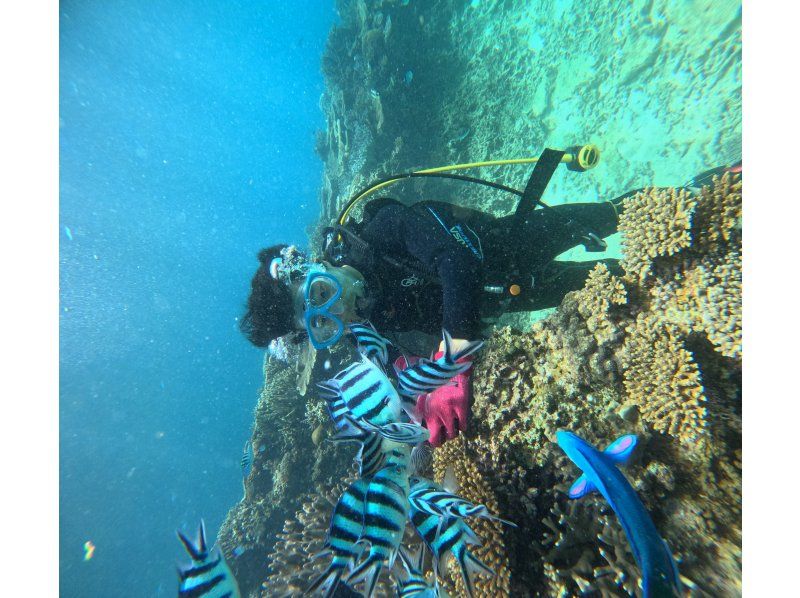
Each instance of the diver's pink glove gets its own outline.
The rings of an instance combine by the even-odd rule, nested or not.
[[[427,395],[420,396],[417,403],[417,411],[425,421],[425,425],[430,433],[429,443],[434,447],[442,445],[445,439],[450,440],[456,437],[459,431],[465,432],[467,428],[467,420],[469,412],[469,403],[471,392],[471,374],[472,368],[453,377],[450,385],[442,387]],[[456,363],[462,363],[473,360],[472,355],[461,359]],[[443,356],[444,352],[438,352],[434,357],[434,361]]]

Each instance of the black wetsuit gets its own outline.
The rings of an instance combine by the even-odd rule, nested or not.
[[[509,234],[512,216],[495,218],[481,212],[442,202],[421,202],[409,207],[393,200],[377,200],[369,216],[355,233],[373,249],[371,256],[342,261],[361,271],[375,300],[369,320],[382,332],[416,330],[437,336],[444,327],[455,338],[477,338],[482,327],[481,318],[502,312],[527,311],[557,306],[567,292],[581,288],[588,273],[597,262],[555,262],[554,257],[581,243],[580,232],[588,226],[599,238],[616,232],[618,217],[615,207],[609,202],[562,205],[533,211],[521,229],[522,243],[510,243]],[[516,297],[489,294],[483,287],[504,284],[511,280],[520,284],[523,293]],[[616,272],[616,260],[603,260]],[[517,272],[509,272],[515,260]]]

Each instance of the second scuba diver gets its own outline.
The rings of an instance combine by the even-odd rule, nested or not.
[[[630,192],[612,201],[566,204],[538,209],[544,188],[563,152],[548,156],[546,149],[527,185],[516,213],[499,218],[444,202],[424,201],[408,206],[385,196],[366,205],[361,223],[334,227],[328,231],[321,261],[313,263],[294,246],[276,245],[261,251],[241,329],[254,346],[265,347],[274,339],[298,331],[305,331],[316,349],[328,348],[340,340],[348,324],[370,321],[382,335],[393,332],[417,331],[438,336],[445,330],[453,337],[453,351],[479,337],[501,313],[535,310],[557,306],[568,292],[581,289],[588,274],[601,261],[614,273],[622,274],[617,259],[575,262],[555,261],[556,256],[581,244],[589,251],[603,251],[606,246],[602,239],[616,232],[624,198],[636,192]],[[466,430],[471,392],[470,369],[454,378],[455,383],[420,397],[417,409],[430,433],[430,442],[434,447]],[[409,365],[400,358],[395,365]],[[440,344],[437,359],[445,347]]]

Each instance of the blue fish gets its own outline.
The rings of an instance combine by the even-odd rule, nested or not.
[[[64,231],[69,241],[73,241],[73,235],[71,230],[69,226],[64,226]]]
[[[406,86],[410,86],[412,82],[413,78],[413,71],[409,69],[404,75],[404,82]]]
[[[353,420],[363,420],[376,425],[380,425],[402,421],[403,408],[397,391],[381,368],[370,360],[362,356],[361,360],[351,365],[326,382],[318,384],[328,402],[340,397]]]
[[[328,567],[320,576],[315,579],[306,591],[309,595],[321,586],[326,590],[325,596],[333,596],[345,569],[351,568],[356,558],[361,554],[362,549],[358,544],[363,534],[365,502],[370,483],[362,478],[354,482],[344,491],[334,509],[327,537],[324,545],[325,551],[317,556],[332,555],[332,560]]]
[[[433,587],[429,584],[423,572],[424,546],[420,546],[418,553],[413,560],[408,554],[405,549],[401,546],[398,553],[401,558],[402,563],[406,572],[405,578],[401,579],[396,576],[397,594],[399,598],[436,598],[439,596],[438,585],[438,580],[435,580]]]
[[[369,544],[369,551],[365,559],[357,565],[346,581],[355,584],[365,579],[365,596],[372,596],[383,566],[393,567],[405,529],[409,511],[408,493],[409,487],[408,469],[410,457],[410,448],[406,445],[398,445],[387,453],[387,464],[369,480],[364,512],[364,526],[361,541]]]
[[[201,520],[195,544],[179,531],[175,532],[192,560],[192,564],[178,569],[180,581],[178,598],[240,598],[241,596],[237,583],[223,556],[216,546],[212,551],[207,550],[206,536],[204,522]]]
[[[452,347],[453,343],[451,336],[446,330],[442,330],[445,349],[442,356],[437,360],[421,359],[414,365],[402,370],[396,367],[396,372],[401,396],[408,400],[404,401],[404,407],[407,413],[413,417],[413,407],[409,410],[408,405],[416,406],[416,397],[422,394],[430,393],[450,383],[452,378],[470,368],[472,363],[468,361],[457,363],[457,361],[466,357],[483,347],[483,341],[470,342],[458,352],[454,352]]]
[[[584,472],[569,490],[569,497],[577,498],[595,489],[602,494],[616,514],[630,543],[635,558],[642,572],[643,580],[642,587],[645,597],[679,597],[683,595],[678,569],[666,542],[662,539],[640,499],[628,481],[617,468],[615,464],[625,462],[632,452],[636,444],[636,435],[625,435],[615,441],[602,453],[578,436],[568,431],[557,431],[557,443],[572,461]]]
[[[371,323],[367,322],[364,324],[349,324],[348,329],[355,338],[359,353],[370,359],[373,355],[385,366],[388,362],[388,348],[392,343],[380,335]]]

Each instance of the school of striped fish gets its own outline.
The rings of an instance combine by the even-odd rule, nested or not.
[[[461,359],[478,351],[483,342],[469,342],[457,353],[449,333],[443,329],[444,352],[440,358],[420,359],[405,369],[395,366],[392,378],[387,374],[389,341],[368,324],[350,324],[347,331],[353,336],[360,358],[326,381],[317,385],[337,432],[328,441],[357,443],[358,478],[343,491],[333,510],[323,550],[309,559],[329,558],[327,567],[310,585],[304,594],[334,597],[338,589],[355,596],[354,586],[367,598],[372,598],[383,571],[388,571],[400,598],[435,598],[448,596],[438,584],[445,560],[452,556],[459,569],[467,596],[474,596],[476,575],[494,576],[495,572],[470,551],[470,547],[482,544],[468,520],[483,517],[511,526],[516,525],[491,513],[485,505],[476,504],[458,495],[451,470],[441,484],[424,477],[433,457],[428,434],[414,408],[419,397],[451,383],[453,377],[471,367],[471,361]],[[558,443],[583,472],[567,493],[573,499],[595,490],[602,493],[619,517],[644,576],[643,596],[682,595],[681,578],[672,555],[629,484],[613,465],[625,461],[637,443],[634,435],[623,436],[601,453],[570,432],[559,431]],[[194,543],[178,530],[178,537],[193,561],[179,570],[179,597],[214,598],[237,598],[241,596],[237,583],[219,548],[207,550],[205,528],[202,520]],[[414,558],[402,544],[409,523],[422,542]],[[250,440],[244,446],[241,462],[243,483],[251,473],[254,454]],[[430,555],[432,580],[425,574],[426,553]]]
[[[382,571],[389,570],[399,596],[419,598],[441,596],[438,581],[443,561],[450,555],[456,560],[469,595],[473,595],[475,574],[494,575],[493,571],[470,551],[470,546],[480,544],[480,540],[466,521],[473,517],[491,518],[513,525],[492,515],[484,505],[476,505],[420,474],[430,460],[429,433],[421,424],[414,409],[418,397],[450,383],[452,378],[470,367],[471,362],[457,362],[481,348],[482,342],[471,342],[455,353],[450,335],[443,330],[444,354],[438,359],[422,359],[413,366],[395,370],[394,381],[387,373],[389,342],[369,324],[349,325],[361,358],[319,386],[337,431],[331,439],[336,442],[356,442],[359,446],[356,459],[360,476],[345,489],[335,506],[322,553],[313,557],[325,556],[331,558],[326,570],[314,580],[307,590],[309,594],[319,591],[330,598],[343,581],[349,586],[363,585],[363,596],[373,596]],[[429,583],[422,570],[424,552],[413,562],[400,545],[409,522],[432,557],[433,581]]]

